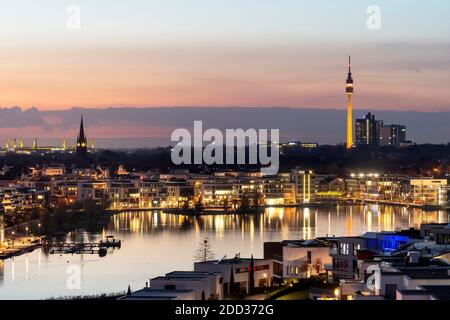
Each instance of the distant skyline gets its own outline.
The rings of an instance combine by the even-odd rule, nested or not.
[[[0,106],[5,107],[19,106],[24,110],[34,106],[41,110],[63,110],[79,106],[86,108],[195,106],[204,107],[282,107],[344,110],[346,106],[345,87],[347,55],[352,54],[355,83],[354,109],[414,111],[450,111],[450,19],[450,3],[442,0],[419,1],[391,0],[366,1],[304,0],[190,0],[135,0],[131,1],[103,0],[14,0],[0,4],[0,42]],[[381,30],[368,30],[366,9],[374,3],[381,8]],[[77,5],[81,10],[81,30],[71,30],[66,27],[69,5]],[[142,126],[130,126],[128,135],[137,136],[160,130]],[[14,127],[3,124],[0,128],[0,139],[18,135]],[[46,135],[35,118],[36,135]],[[46,121],[59,121],[57,117]]]
[[[178,127],[192,130],[194,120],[202,120],[205,128],[216,128],[220,129],[233,128],[280,129],[281,141],[293,141],[316,142],[333,145],[345,142],[346,111],[333,109],[265,108],[214,108],[210,107],[194,108],[186,107],[182,108],[129,108],[85,109],[75,108],[68,110],[45,111],[36,109],[25,109],[16,108],[0,109],[0,143],[4,144],[6,139],[24,139],[25,145],[30,145],[35,137],[40,145],[47,144],[61,145],[64,138],[70,144],[74,144],[79,127],[80,118],[83,114],[87,138],[96,140],[99,147],[108,148],[169,146],[171,132]],[[450,112],[419,112],[364,110],[357,109],[354,113],[355,118],[361,118],[369,111],[373,112],[378,120],[383,120],[385,124],[402,124],[407,126],[407,139],[420,143],[450,143],[448,124],[450,120]]]

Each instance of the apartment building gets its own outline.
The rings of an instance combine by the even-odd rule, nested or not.
[[[114,180],[109,182],[108,193],[111,208],[116,209],[130,209],[139,208],[139,200],[140,196],[138,180]]]
[[[347,195],[352,198],[364,200],[384,201],[391,202],[406,202],[410,201],[411,197],[409,193],[409,182],[411,178],[406,176],[400,175],[384,174],[382,175],[374,173],[361,173],[359,174],[353,174],[348,178],[346,180],[346,185]]]
[[[310,203],[315,201],[315,196],[317,188],[316,181],[316,177],[313,171],[294,169],[291,173],[291,182],[294,183],[295,197],[295,202],[298,204]]]
[[[411,187],[412,199],[413,203],[421,205],[438,206],[442,206],[447,205],[447,201],[448,183],[447,179],[412,179],[410,182]]]

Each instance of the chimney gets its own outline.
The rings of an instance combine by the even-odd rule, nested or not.
[[[421,258],[421,253],[417,251],[411,251],[407,253],[408,258],[408,262],[411,264],[419,264],[420,256]]]

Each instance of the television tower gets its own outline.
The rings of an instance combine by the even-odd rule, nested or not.
[[[351,149],[353,146],[353,117],[352,100],[352,96],[354,92],[353,80],[352,76],[351,67],[351,56],[349,56],[348,75],[346,82],[346,93],[348,98],[347,113],[347,149]]]

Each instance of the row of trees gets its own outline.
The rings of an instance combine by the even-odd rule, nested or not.
[[[95,201],[87,201],[83,202],[77,202],[71,205],[60,204],[52,208],[47,208],[44,213],[42,219],[42,229],[45,234],[53,234],[60,232],[68,231],[78,227],[83,227],[89,229],[94,229],[100,221],[104,213],[104,207],[99,203]]]
[[[2,220],[4,224],[5,227],[10,227],[33,220],[39,219],[42,215],[44,211],[44,208],[36,207],[35,207],[25,210],[19,210],[17,209],[12,212],[10,212],[2,214]]]

